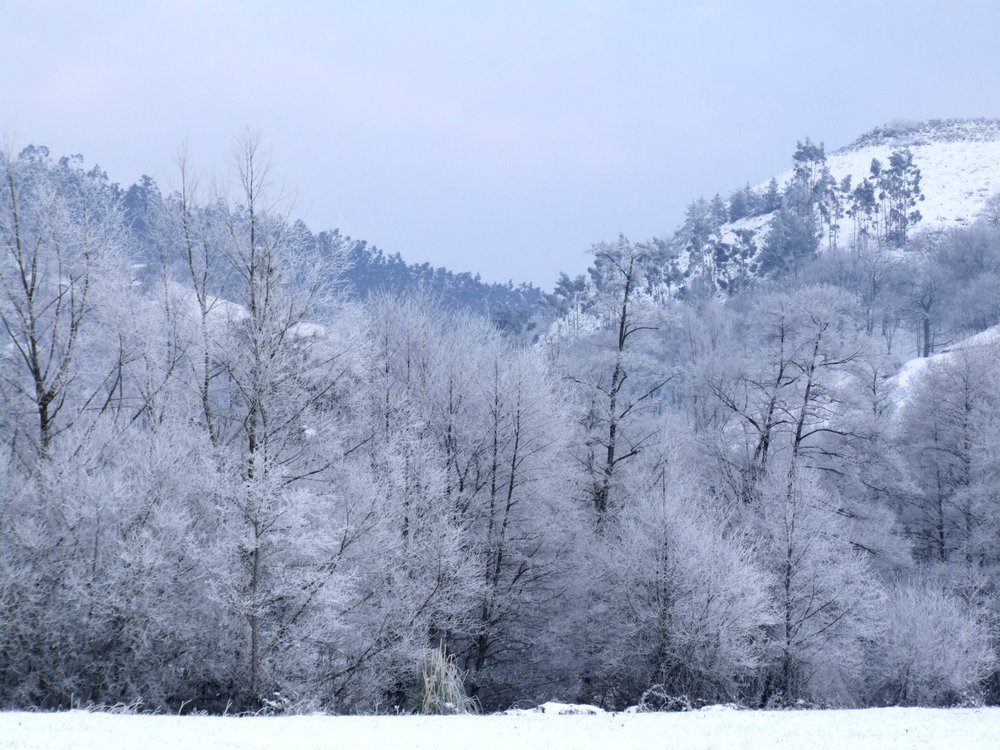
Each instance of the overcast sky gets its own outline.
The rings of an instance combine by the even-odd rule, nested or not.
[[[550,288],[560,271],[583,272],[591,244],[624,233],[638,240],[674,230],[690,200],[761,181],[788,167],[796,140],[809,136],[832,150],[890,119],[1000,116],[1000,2],[940,1],[866,1],[536,2],[279,2],[170,0],[129,2],[0,0],[0,125],[18,146],[41,143],[57,154],[80,153],[125,185],[148,173],[167,189],[175,184],[174,162],[182,141],[205,174],[227,171],[234,136],[246,125],[262,132],[300,216],[315,230],[334,227],[412,260],[479,272],[488,280],[531,281]]]

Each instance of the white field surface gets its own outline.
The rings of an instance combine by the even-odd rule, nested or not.
[[[966,709],[897,708],[817,711],[746,711],[715,707],[690,713],[566,715],[530,713],[482,716],[444,717],[303,716],[254,718],[128,715],[76,711],[60,713],[0,713],[0,748],[22,750],[141,750],[195,748],[227,750],[414,749],[445,749],[506,750],[519,748],[619,750],[661,748],[839,748],[882,750],[893,748],[985,748],[1000,746],[1000,708]]]

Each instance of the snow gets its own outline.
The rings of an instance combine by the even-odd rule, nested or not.
[[[900,389],[901,396],[900,401],[905,400],[905,396],[909,393],[914,383],[918,381],[926,371],[929,363],[933,357],[931,358],[915,358],[904,363],[897,375],[894,378],[896,386]]]
[[[914,163],[922,172],[921,188],[926,199],[917,205],[924,219],[917,226],[921,229],[943,229],[966,226],[981,212],[987,199],[1000,190],[1000,141],[956,141],[925,143],[911,147]],[[852,174],[852,183],[856,184],[868,175],[872,159],[877,158],[886,166],[892,149],[888,146],[877,146],[849,152],[839,152],[827,157],[831,172],[838,180]]]
[[[207,300],[207,314],[209,326],[219,328],[245,320],[250,316],[246,307],[238,303],[210,295]],[[197,320],[201,313],[197,295],[191,287],[171,280],[167,286],[170,295],[192,320]],[[290,330],[297,336],[308,338],[320,337],[326,334],[326,326],[304,321],[293,325]]]
[[[901,395],[900,402],[904,401],[914,384],[927,370],[931,362],[944,362],[952,358],[956,352],[969,351],[980,348],[1000,345],[1000,326],[995,326],[960,341],[926,358],[914,358],[904,363],[894,379]]]
[[[921,170],[921,190],[926,198],[915,206],[923,218],[913,229],[914,234],[966,227],[973,223],[984,209],[987,199],[1000,192],[1000,120],[971,120],[921,123],[912,129],[892,131],[879,130],[865,135],[852,144],[827,154],[827,165],[837,184],[850,175],[852,188],[870,175],[871,161],[876,158],[886,167],[891,153],[897,149],[910,148],[915,166]],[[724,224],[719,231],[720,238],[731,245],[735,240],[737,230],[746,229],[752,232],[755,244],[759,247],[767,233],[772,215],[766,214]],[[789,169],[774,177],[783,189],[792,180],[793,170]],[[841,221],[841,239],[847,241],[851,228],[851,219],[845,216]],[[758,193],[765,192],[768,180],[753,186]],[[827,247],[825,234],[820,240],[820,249]]]
[[[887,168],[890,153],[899,148],[909,148],[913,155],[913,163],[921,170],[921,189],[926,199],[916,205],[923,218],[915,230],[939,230],[969,226],[983,209],[987,199],[1000,191],[1000,130],[994,121],[970,121],[923,125],[921,130],[881,138],[863,137],[860,142],[827,154],[827,165],[837,183],[850,174],[853,187],[869,175],[872,159],[877,158]],[[788,170],[776,178],[782,187],[791,180],[792,171]],[[767,187],[765,182],[756,187],[762,191]],[[849,219],[841,222],[846,227]]]
[[[0,713],[0,748],[12,750],[154,750],[169,748],[210,747],[219,750],[381,748],[475,748],[479,750],[537,747],[552,750],[563,748],[718,748],[846,748],[880,750],[891,748],[994,748],[1000,733],[1000,708],[963,709],[894,708],[855,710],[761,712],[714,708],[689,713],[560,715],[547,712],[484,716],[440,717],[305,716],[240,718],[119,715],[78,711],[62,713]]]
[[[594,715],[606,713],[603,709],[595,706],[584,704],[571,704],[556,702],[547,702],[530,709],[512,709],[506,712],[505,715],[543,714],[556,715]]]
[[[720,230],[722,241],[729,244],[736,244],[737,232],[741,230],[749,230],[755,238],[768,230],[773,214],[763,214],[765,215],[747,217],[723,225]]]

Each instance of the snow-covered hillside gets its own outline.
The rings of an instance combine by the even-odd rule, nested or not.
[[[828,154],[827,163],[833,175],[838,181],[851,174],[854,182],[868,175],[872,159],[879,159],[884,165],[893,149],[909,148],[922,175],[922,189],[926,199],[918,206],[923,218],[918,228],[929,230],[966,226],[981,212],[987,199],[1000,191],[1000,120],[948,120],[877,129],[866,134],[850,145]],[[786,181],[792,176],[789,171],[778,179]]]
[[[693,285],[725,295],[745,287],[752,278],[791,268],[800,258],[830,247],[850,248],[861,238],[891,252],[921,234],[967,227],[988,213],[1000,213],[1000,203],[989,201],[1000,192],[1000,120],[939,120],[875,128],[845,147],[830,151],[808,139],[800,143],[791,161],[798,165],[806,182],[795,184],[793,164],[770,180],[734,191],[727,200],[720,194],[711,201],[700,198],[689,205],[684,222],[670,238],[656,241],[665,252],[658,262],[662,293]],[[802,224],[801,195],[808,195],[814,224]],[[879,160],[879,175],[872,174],[873,160]],[[772,236],[775,225],[782,227],[776,241]]]
[[[953,361],[963,354],[979,354],[1000,362],[1000,352],[1000,326],[995,326],[963,340],[928,357],[916,357],[904,363],[899,372],[892,380],[897,389],[897,403],[901,404],[905,402],[914,385],[931,367],[940,366]]]
[[[613,748],[624,750],[635,748],[847,748],[879,750],[890,748],[984,748],[994,746],[1000,733],[1000,709],[952,709],[891,708],[850,711],[739,711],[720,706],[687,713],[566,715],[539,714],[450,717],[388,716],[313,716],[244,718],[111,715],[78,711],[63,713],[0,713],[0,747],[15,750],[89,750],[112,748],[119,750],[144,750],[203,747],[249,750],[364,748],[473,748],[483,750],[518,748]]]
[[[838,185],[848,176],[854,186],[869,175],[873,158],[886,165],[892,152],[904,148],[909,149],[921,174],[921,187],[924,198],[917,207],[922,216],[914,232],[938,231],[967,226],[982,214],[988,199],[1000,192],[1000,120],[980,119],[976,120],[940,120],[877,128],[863,135],[852,143],[826,154],[826,165]],[[760,248],[767,235],[772,214],[768,213],[723,223],[717,233],[722,242],[733,244],[740,230],[749,231],[756,246]],[[793,170],[789,169],[775,176],[779,189],[784,190],[792,180]],[[842,236],[849,232],[850,218],[841,219]],[[767,180],[752,188],[762,195],[767,188]],[[687,257],[682,262],[686,268]],[[826,246],[825,238],[820,247]]]

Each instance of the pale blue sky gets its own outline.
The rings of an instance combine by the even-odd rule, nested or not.
[[[583,272],[591,243],[625,233],[637,240],[674,229],[690,199],[760,181],[787,167],[797,139],[809,136],[832,149],[893,118],[1000,116],[1000,2],[891,0],[800,2],[713,0],[702,2],[261,2],[243,1],[73,2],[0,0],[0,126],[20,144],[45,144],[58,154],[80,153],[124,184],[150,173],[166,189],[175,183],[173,164],[182,140],[205,173],[225,171],[233,137],[246,124],[262,132],[296,201],[294,211],[317,229],[334,227],[412,260],[479,272],[488,280],[532,281],[549,288],[560,271]]]

